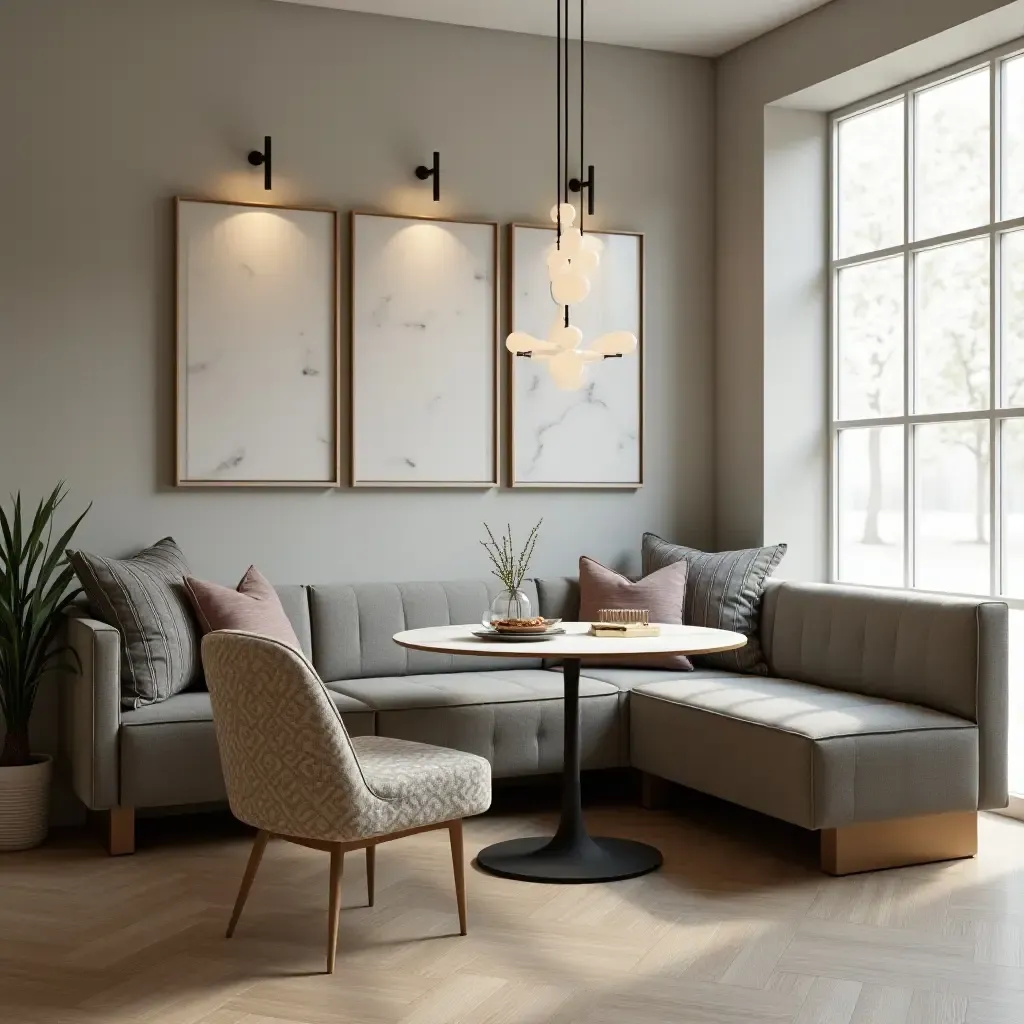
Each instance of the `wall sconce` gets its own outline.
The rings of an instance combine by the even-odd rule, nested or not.
[[[433,157],[433,162],[431,167],[424,165],[419,165],[415,170],[416,177],[421,181],[425,181],[429,178],[433,177],[433,201],[437,202],[440,201],[440,169],[439,152],[434,150]]]
[[[570,190],[575,193],[580,193],[584,190],[587,190],[588,215],[593,216],[595,207],[594,194],[594,182],[595,176],[594,165],[588,165],[588,178],[582,181],[577,178],[570,179],[568,186]]]
[[[255,167],[264,166],[264,186],[265,190],[271,190],[272,186],[272,149],[271,138],[269,135],[265,136],[263,152],[256,150],[250,151],[247,158],[249,163]]]

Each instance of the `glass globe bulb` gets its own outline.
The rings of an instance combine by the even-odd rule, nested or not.
[[[550,358],[548,366],[553,382],[559,390],[568,391],[578,390],[583,386],[585,379],[585,363],[578,353],[571,349],[567,349],[560,352]]]
[[[578,348],[583,339],[583,333],[579,328],[573,325],[566,326],[559,323],[552,328],[548,335],[548,341],[562,350]]]
[[[589,275],[599,267],[600,257],[597,251],[582,246],[571,259],[571,266],[575,269]]]
[[[579,229],[570,227],[562,229],[560,244],[560,251],[571,257],[575,256],[583,246],[583,237]]]
[[[593,351],[606,355],[626,355],[632,353],[637,347],[637,337],[630,332],[626,331],[616,331],[604,335],[598,338],[591,347]]]
[[[591,286],[588,278],[578,271],[570,269],[569,271],[553,276],[551,283],[551,294],[553,299],[557,304],[562,306],[573,305],[583,301],[589,295]]]
[[[557,224],[559,219],[559,211],[561,211],[561,221],[563,229],[571,227],[575,220],[576,216],[576,209],[571,203],[561,203],[552,207],[550,211],[550,218],[552,222]]]
[[[547,264],[551,279],[557,274],[563,273],[569,270],[571,266],[570,256],[558,249],[553,249],[549,254],[547,258]]]
[[[506,347],[511,353],[515,354],[518,352],[532,352],[538,345],[538,340],[528,333],[520,331],[510,333],[506,340]]]

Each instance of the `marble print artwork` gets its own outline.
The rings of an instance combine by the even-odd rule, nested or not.
[[[180,200],[178,206],[178,478],[180,483],[243,482],[331,484],[337,482],[336,225],[334,213]]]
[[[358,485],[490,485],[495,483],[496,409],[496,226],[358,214],[353,216],[352,379],[352,442],[353,482]]]
[[[641,481],[642,241],[640,235],[593,233],[602,243],[601,264],[591,277],[592,289],[586,300],[571,308],[571,323],[582,329],[584,349],[602,334],[625,329],[635,334],[641,343],[635,354],[590,365],[586,384],[578,391],[562,391],[555,387],[543,362],[512,357],[513,486],[601,485],[638,487]],[[513,226],[513,292],[512,329],[544,339],[561,310],[551,299],[545,259],[556,238],[554,229]]]

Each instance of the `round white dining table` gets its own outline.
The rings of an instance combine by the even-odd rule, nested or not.
[[[480,851],[476,860],[480,868],[493,874],[526,881],[557,883],[581,883],[618,880],[635,877],[657,869],[662,864],[661,852],[652,846],[629,839],[589,836],[582,814],[580,787],[580,741],[579,680],[582,659],[593,659],[609,665],[634,659],[639,655],[700,655],[737,649],[747,642],[742,634],[725,630],[683,625],[661,625],[659,637],[607,638],[589,635],[590,623],[565,622],[564,634],[528,642],[481,639],[472,634],[482,628],[479,624],[431,627],[398,632],[392,639],[405,648],[439,653],[522,659],[558,659],[562,663],[564,686],[564,741],[561,815],[554,836],[519,838],[494,844]]]

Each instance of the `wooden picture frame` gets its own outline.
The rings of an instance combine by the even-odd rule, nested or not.
[[[174,198],[175,379],[175,485],[179,487],[340,487],[340,356],[338,213],[333,209],[178,197]]]
[[[500,270],[498,222],[352,211],[350,238],[350,484],[357,488],[491,488],[499,485],[499,378]]]
[[[635,268],[626,271],[635,279],[636,292],[632,307],[622,295],[620,305],[624,312],[600,315],[587,305],[600,295],[601,279],[596,277],[592,294],[574,310],[573,322],[584,329],[584,347],[598,335],[613,330],[633,330],[639,342],[635,354],[589,366],[590,382],[579,392],[559,392],[550,381],[544,364],[508,354],[509,405],[508,420],[508,478],[511,488],[558,489],[638,490],[644,483],[645,239],[641,232],[602,230],[588,233],[607,241],[601,267],[614,271],[614,263],[629,261],[627,248],[616,241],[630,239],[635,245]],[[508,285],[509,331],[523,330],[543,339],[559,310],[551,299],[543,253],[556,236],[551,225],[513,223],[508,226]],[[573,435],[563,431],[563,454],[551,459],[551,431],[573,420],[574,395],[582,395],[591,408],[579,412]],[[523,454],[528,430],[535,440],[533,457],[541,471],[530,473]],[[605,422],[583,423],[586,413],[602,409]],[[525,232],[543,232],[551,239],[542,243]],[[549,436],[544,445],[536,440],[538,430]],[[535,404],[529,415],[522,407],[528,401]],[[547,404],[547,411],[537,411],[541,401]],[[529,281],[523,282],[524,269],[528,269]],[[525,241],[530,254],[523,258]],[[598,468],[604,460],[608,469]],[[554,473],[543,469],[556,466]],[[574,472],[576,462],[582,471]]]

